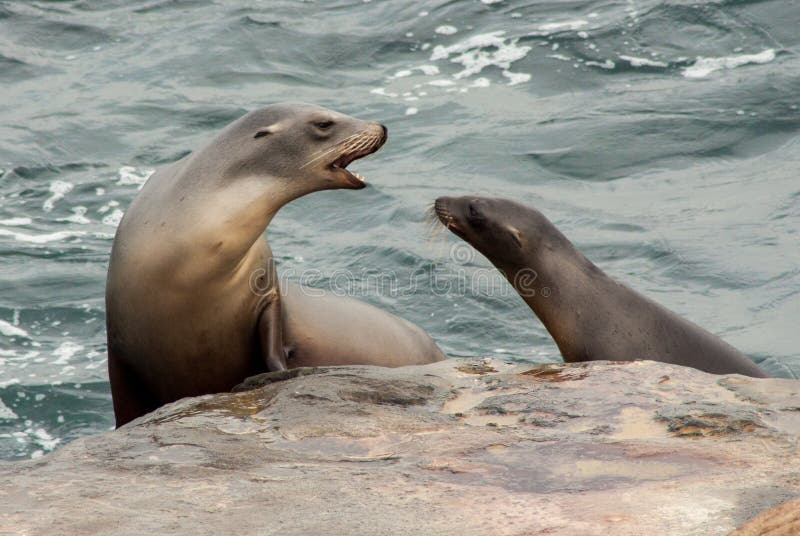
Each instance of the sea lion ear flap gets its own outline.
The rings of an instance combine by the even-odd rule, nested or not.
[[[521,233],[518,228],[507,224],[506,228],[510,235],[512,239],[518,247],[522,248]]]
[[[273,126],[269,126],[267,127],[262,127],[257,130],[254,136],[254,138],[259,138],[267,136],[275,132]]]
[[[259,128],[255,133],[254,138],[259,138],[263,137],[279,132],[282,128],[281,122],[278,122],[271,125]]]

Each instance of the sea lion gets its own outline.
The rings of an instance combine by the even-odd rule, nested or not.
[[[285,203],[306,194],[327,189],[359,189],[365,186],[364,178],[345,169],[352,161],[377,151],[386,140],[386,128],[378,123],[362,121],[318,106],[302,104],[278,104],[250,112],[226,127],[202,149],[155,171],[131,204],[118,227],[111,253],[106,290],[106,313],[109,375],[117,427],[166,403],[187,396],[226,391],[253,373],[286,369],[280,294],[272,254],[264,232],[272,218]],[[259,292],[252,290],[254,273]]]
[[[504,275],[544,325],[555,341],[566,363],[596,360],[632,361],[642,359],[678,364],[717,374],[736,373],[756,377],[767,377],[765,373],[743,354],[716,336],[611,278],[581,254],[565,236],[539,211],[509,200],[477,197],[440,197],[435,202],[434,209],[441,222],[452,232],[469,243],[489,259]]]
[[[281,281],[283,324],[287,363],[290,368],[315,366],[342,365],[377,365],[391,367],[426,364],[446,359],[445,355],[427,333],[418,326],[406,320],[366,303],[315,289],[305,288],[293,283]]]

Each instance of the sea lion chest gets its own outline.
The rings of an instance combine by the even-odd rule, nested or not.
[[[150,237],[143,243],[143,236],[124,236],[116,241],[129,246],[113,253],[109,269],[107,315],[109,350],[130,367],[155,391],[154,395],[165,400],[176,398],[176,388],[185,396],[228,390],[243,378],[263,370],[257,334],[258,317],[271,290],[276,288],[271,249],[262,235],[237,263],[218,262],[212,251],[199,251],[197,245],[185,252],[166,237]]]

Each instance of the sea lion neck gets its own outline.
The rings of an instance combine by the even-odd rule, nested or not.
[[[201,250],[214,252],[213,258],[222,271],[238,266],[265,232],[274,217],[286,203],[309,192],[305,189],[293,185],[291,181],[261,176],[239,177],[227,185],[211,181],[197,187],[205,190],[194,195],[184,195],[184,201],[174,214],[175,220],[183,220],[181,227],[188,230],[193,244]],[[184,187],[178,186],[175,190],[182,191]]]
[[[563,355],[572,355],[583,350],[571,346],[571,341],[579,340],[581,325],[582,308],[592,308],[596,297],[586,292],[586,288],[602,290],[606,286],[608,278],[604,273],[581,254],[570,242],[559,242],[557,249],[544,248],[535,254],[526,253],[527,263],[503,267],[498,266],[505,276],[528,306],[533,311],[553,337]]]

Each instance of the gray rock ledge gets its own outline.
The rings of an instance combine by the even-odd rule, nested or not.
[[[473,535],[586,534],[641,535],[725,535],[762,510],[800,496],[800,381],[710,375],[691,369],[651,362],[530,366],[489,359],[453,359],[433,365],[395,369],[368,367],[323,368],[249,379],[248,390],[181,400],[109,433],[80,439],[51,454],[33,461],[0,463],[0,534],[60,535],[227,534],[326,535],[377,534]]]

